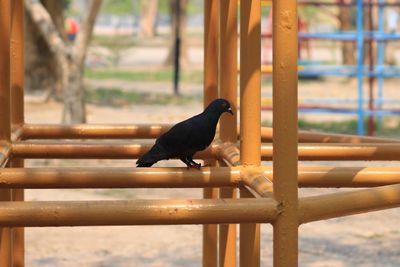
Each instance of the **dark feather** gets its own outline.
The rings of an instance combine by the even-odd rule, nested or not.
[[[165,160],[173,158],[177,158],[181,160],[190,167],[198,167],[199,165],[193,161],[192,157],[197,152],[203,150],[209,146],[214,139],[217,123],[222,113],[227,112],[232,113],[232,112],[229,102],[223,99],[216,99],[201,113],[195,116],[181,122],[175,125],[168,131],[159,137],[153,147],[136,162],[137,167],[149,167],[161,160]]]

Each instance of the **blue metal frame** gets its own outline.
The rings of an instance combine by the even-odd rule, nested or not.
[[[373,32],[365,31],[363,25],[364,16],[362,0],[356,0],[356,32],[350,32],[316,33],[299,32],[299,39],[323,39],[349,41],[355,41],[357,49],[357,66],[337,66],[305,65],[303,70],[298,72],[300,77],[337,76],[346,76],[357,77],[357,91],[358,95],[357,102],[357,110],[323,109],[316,109],[312,111],[308,109],[300,109],[300,112],[320,112],[324,113],[331,112],[347,114],[358,114],[358,127],[357,132],[360,136],[365,134],[364,125],[364,117],[371,115],[381,116],[390,115],[399,115],[399,111],[391,111],[381,110],[384,102],[383,91],[384,79],[390,77],[400,77],[400,67],[390,67],[384,65],[384,57],[385,41],[400,40],[400,33],[384,33],[384,10],[386,3],[382,0],[378,0],[378,30]],[[376,77],[378,86],[378,96],[375,102],[377,109],[376,111],[365,110],[365,99],[363,90],[364,86],[364,78],[371,76]],[[364,42],[367,38],[377,41],[377,61],[371,72],[368,67],[364,65]]]

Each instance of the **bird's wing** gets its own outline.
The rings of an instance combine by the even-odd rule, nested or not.
[[[197,115],[193,117],[179,123],[173,126],[169,131],[165,133],[157,139],[157,143],[161,144],[175,156],[188,155],[195,153],[197,151],[205,149],[209,144],[209,138],[204,138],[207,136],[214,133],[208,133],[205,126],[207,123],[201,115]]]

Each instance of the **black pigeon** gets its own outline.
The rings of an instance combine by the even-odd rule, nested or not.
[[[137,167],[149,167],[161,160],[167,160],[172,158],[176,158],[181,160],[189,167],[201,168],[201,164],[197,163],[193,160],[193,155],[197,152],[205,149],[210,145],[214,138],[218,121],[222,113],[227,112],[233,114],[229,102],[224,99],[217,99],[212,102],[209,105],[202,113],[183,121],[175,125],[168,131],[158,137],[155,144],[150,150],[137,160]]]

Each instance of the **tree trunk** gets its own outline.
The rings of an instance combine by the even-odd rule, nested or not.
[[[32,20],[36,24],[48,46],[54,56],[62,74],[61,80],[64,98],[63,122],[78,123],[85,123],[86,119],[83,84],[83,73],[86,54],[89,42],[91,38],[96,16],[100,8],[102,0],[90,0],[88,11],[82,21],[81,30],[78,34],[73,47],[70,47],[69,43],[64,39],[60,35],[46,10],[41,3],[31,0],[25,0],[26,9]]]
[[[141,0],[140,18],[139,27],[139,31],[138,36],[141,38],[150,38],[155,36],[155,26],[156,18],[157,14],[158,0]]]
[[[61,72],[58,67],[54,54],[50,50],[47,43],[41,34],[38,28],[32,20],[30,16],[27,16],[25,22],[25,36],[26,40],[25,45],[25,75],[26,79],[25,82],[27,91],[35,91],[44,90],[50,92],[53,96],[55,91],[59,97],[61,94],[61,86],[60,82]],[[50,15],[57,29],[60,34],[65,34],[63,21],[64,19],[63,1],[43,0],[41,2]]]
[[[354,9],[352,8],[347,7],[343,6],[345,7],[339,7],[339,16],[338,16],[340,24],[340,30],[343,31],[350,31],[354,29],[353,25],[354,13]],[[355,46],[353,42],[345,41],[343,42],[342,43],[342,64],[347,65],[355,65],[356,63],[355,50]]]
[[[172,65],[174,62],[175,55],[176,25],[177,22],[176,17],[177,9],[176,11],[177,1],[180,1],[180,19],[179,23],[180,41],[180,56],[179,61],[182,66],[186,66],[189,62],[188,57],[188,53],[186,33],[187,12],[187,8],[188,0],[170,0],[170,5],[171,27],[171,32],[170,37],[171,35],[170,43],[169,52],[167,57],[165,61],[165,65]]]

